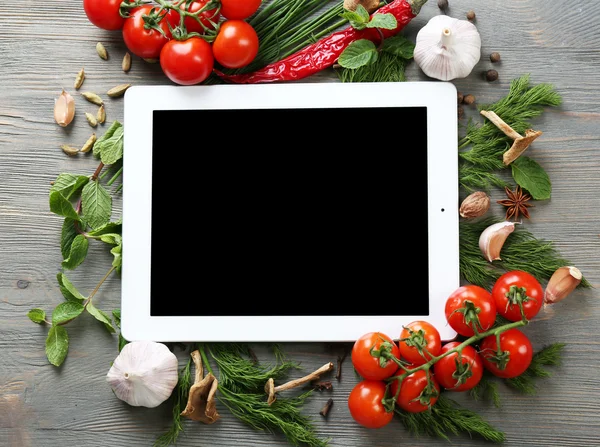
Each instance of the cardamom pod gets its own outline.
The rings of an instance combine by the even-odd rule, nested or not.
[[[98,123],[101,124],[103,124],[106,120],[106,114],[104,105],[101,105],[98,110],[96,118]]]
[[[97,139],[96,135],[94,132],[89,138],[84,145],[80,150],[80,152],[85,153],[89,152],[93,147]]]
[[[131,56],[129,52],[127,52],[124,56],[122,63],[122,70],[125,72],[129,72],[129,71],[131,68]]]
[[[84,81],[85,77],[85,73],[84,68],[82,68],[77,75],[74,84],[74,88],[77,90],[81,87]]]
[[[108,60],[108,55],[107,51],[104,46],[101,42],[98,42],[96,46],[96,49],[98,56],[104,60]]]
[[[92,114],[88,112],[86,112],[85,115],[88,122],[90,126],[95,128],[96,127],[98,123],[96,117]]]
[[[94,104],[101,106],[105,103],[104,102],[100,97],[100,96],[95,93],[87,91],[80,94],[88,101]]]
[[[144,61],[148,63],[154,64],[159,62],[159,58],[143,58]]]
[[[114,98],[123,96],[126,91],[130,86],[131,88],[131,84],[122,84],[110,89],[107,93],[107,95]]]
[[[73,147],[68,145],[61,145],[61,150],[62,148],[63,152],[70,156],[72,156],[76,155],[79,151],[79,149]]]
[[[58,99],[56,100],[54,108],[54,116],[55,120],[61,127],[65,127],[69,125],[72,121],[74,117],[75,111],[75,102],[73,98],[69,93],[62,89],[62,92]]]

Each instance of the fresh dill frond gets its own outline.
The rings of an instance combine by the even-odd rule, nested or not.
[[[187,403],[190,389],[192,385],[192,378],[191,371],[192,359],[190,358],[187,363],[180,372],[178,381],[174,395],[174,402],[172,411],[173,423],[170,429],[165,433],[155,440],[154,447],[168,447],[176,443],[177,440],[184,429],[181,419],[181,414]]]
[[[356,69],[352,69],[340,68],[336,69],[336,73],[341,82],[402,82],[406,81],[405,69],[410,61],[404,58],[391,54],[385,52],[381,52],[376,62],[372,64],[366,65]]]
[[[502,188],[511,186],[508,182],[503,179],[496,173],[481,165],[477,165],[465,163],[461,163],[459,166],[459,184],[462,189],[468,193],[471,193],[479,190],[490,191],[492,187],[497,187]]]
[[[209,351],[219,370],[219,381],[220,385],[237,393],[248,392],[257,393],[264,393],[264,388],[265,384],[269,378],[278,379],[284,377],[291,369],[299,369],[299,363],[286,359],[280,354],[273,365],[264,365],[244,356],[248,356],[247,348],[242,344],[210,344]]]
[[[553,366],[560,365],[562,357],[563,348],[567,345],[563,343],[555,343],[544,347],[544,348],[534,354],[531,364],[523,374],[514,378],[504,379],[507,385],[525,395],[534,395],[537,391],[537,386],[536,379],[549,377],[553,374],[543,367],[548,366]]]
[[[495,381],[493,376],[486,370],[479,383],[469,391],[471,397],[476,401],[492,402],[496,408],[501,408],[501,397],[498,388],[498,383]]]
[[[395,411],[400,420],[408,431],[412,434],[418,436],[426,435],[449,440],[451,435],[467,434],[471,436],[478,435],[489,442],[502,443],[505,439],[504,433],[495,428],[480,415],[473,411],[462,407],[454,401],[448,398],[442,393],[435,404],[430,410],[418,413],[411,413],[396,409]]]

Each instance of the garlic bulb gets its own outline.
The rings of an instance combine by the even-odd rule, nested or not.
[[[482,253],[487,261],[491,262],[495,260],[501,260],[500,255],[501,250],[507,238],[515,230],[515,222],[506,221],[496,223],[489,226],[481,233],[479,240],[479,246]]]
[[[170,397],[178,381],[178,359],[164,344],[150,341],[133,341],[124,346],[119,355],[115,360],[107,375],[107,380],[117,397],[131,405],[153,408],[159,405]]]
[[[444,81],[467,77],[481,58],[481,37],[475,25],[469,21],[453,18],[446,15],[438,15],[431,18],[427,24],[420,29],[417,35],[414,51],[414,60],[427,76]]]

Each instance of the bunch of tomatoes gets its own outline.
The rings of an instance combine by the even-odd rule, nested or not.
[[[402,328],[396,341],[387,334],[376,332],[367,333],[355,341],[351,354],[353,366],[361,378],[350,393],[348,399],[348,407],[354,420],[366,428],[380,428],[388,424],[397,410],[415,413],[426,411],[434,406],[442,391],[460,392],[472,389],[481,381],[485,370],[502,379],[517,377],[525,372],[532,362],[533,348],[529,338],[518,328],[525,325],[538,314],[543,304],[544,292],[540,282],[530,273],[518,269],[505,273],[497,279],[490,291],[475,285],[461,286],[448,297],[445,307],[445,315],[448,323],[458,335],[455,340],[443,344],[438,329],[426,321],[415,321]],[[496,321],[499,314],[506,322],[500,325]]]
[[[257,57],[259,46],[259,39],[255,30],[246,20],[259,10],[262,0],[155,0],[151,2],[143,0],[83,0],[84,11],[91,23],[102,29],[121,32],[125,45],[131,53],[144,59],[158,59],[165,75],[172,81],[181,85],[192,85],[200,83],[207,79],[213,71],[216,64],[229,69],[238,69],[246,66]]]

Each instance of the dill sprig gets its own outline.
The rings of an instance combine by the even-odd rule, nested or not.
[[[501,156],[511,147],[513,141],[492,123],[486,120],[483,124],[477,124],[470,120],[466,127],[466,134],[459,140],[459,163],[468,165],[461,167],[460,183],[463,187],[487,189],[495,184],[496,177],[488,177],[484,174],[506,169]],[[492,110],[517,132],[523,134],[528,129],[532,127],[531,120],[541,115],[546,107],[559,106],[563,100],[552,84],[544,83],[531,86],[529,73],[511,81],[509,93],[494,104],[478,104],[478,110]],[[492,181],[486,184],[485,180]],[[464,150],[469,146],[470,150]]]
[[[514,378],[505,379],[506,384],[523,394],[530,395],[536,394],[537,388],[536,379],[549,377],[553,374],[543,367],[548,366],[553,366],[560,365],[563,350],[566,345],[563,343],[555,343],[546,346],[535,354],[529,367],[523,374]]]
[[[472,436],[477,435],[488,441],[498,443],[502,443],[505,439],[504,433],[496,429],[479,414],[471,410],[462,407],[450,398],[441,393],[435,405],[432,406],[430,410],[418,413],[411,413],[396,409],[395,412],[407,430],[412,434],[418,436],[427,435],[448,440],[450,435],[457,435],[464,433]]]
[[[173,423],[170,429],[156,440],[153,447],[167,447],[175,444],[180,435],[184,429],[181,419],[181,413],[187,404],[189,393],[192,383],[191,367],[192,363],[191,357],[180,372],[178,381],[174,395],[174,402],[172,411],[173,419]]]
[[[328,440],[317,436],[312,419],[302,414],[301,409],[308,397],[313,393],[312,389],[297,396],[290,397],[280,396],[270,406],[267,402],[267,397],[264,387],[269,377],[280,378],[292,369],[300,368],[297,363],[286,359],[282,351],[275,345],[274,350],[277,361],[276,365],[266,366],[243,357],[247,352],[244,344],[212,344],[199,347],[206,368],[211,371],[209,356],[219,368],[217,399],[229,409],[230,413],[249,426],[257,430],[283,434],[292,446],[324,447],[328,446]]]
[[[494,380],[494,376],[486,370],[483,375],[479,383],[469,391],[470,396],[476,401],[483,401],[492,402],[496,408],[501,408],[501,397],[498,388],[498,383]]]
[[[407,65],[410,61],[404,58],[384,52],[380,52],[378,59],[375,63],[363,66],[357,69],[352,69],[340,68],[335,71],[341,82],[402,82],[406,81],[405,70]]]
[[[492,172],[484,166],[465,163],[461,163],[459,166],[459,186],[469,194],[479,190],[489,191],[493,186],[501,188],[512,186],[507,181],[502,178],[496,173]]]
[[[517,225],[514,231],[506,240],[502,250],[502,260],[490,263],[483,258],[479,249],[478,241],[481,234],[487,226],[502,221],[497,218],[491,217],[475,221],[462,221],[459,226],[460,238],[460,270],[463,277],[467,282],[489,289],[502,273],[512,270],[522,270],[527,271],[541,281],[548,280],[557,269],[571,264],[560,255],[552,242],[537,238],[525,228]],[[578,288],[588,288],[592,286],[584,276]]]

